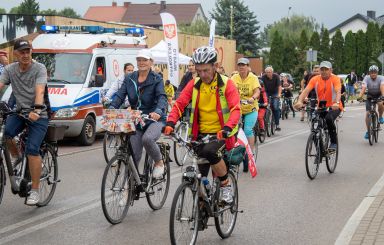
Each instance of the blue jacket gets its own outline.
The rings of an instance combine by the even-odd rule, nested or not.
[[[141,110],[144,114],[148,114],[154,112],[160,115],[161,117],[159,121],[166,121],[166,109],[168,105],[166,95],[164,89],[164,83],[162,78],[157,74],[151,70],[148,75],[146,80],[142,83],[139,90],[138,75],[138,70],[126,76],[122,85],[116,94],[110,106],[114,108],[119,108],[124,101],[127,95],[132,109]]]

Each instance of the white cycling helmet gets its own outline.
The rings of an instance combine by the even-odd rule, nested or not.
[[[380,71],[379,70],[379,68],[375,65],[371,65],[369,68],[369,72],[375,71],[376,72]]]
[[[195,50],[192,56],[192,60],[194,64],[204,64],[215,63],[217,60],[217,54],[216,50],[212,47],[206,46],[202,46],[204,47],[200,47]]]

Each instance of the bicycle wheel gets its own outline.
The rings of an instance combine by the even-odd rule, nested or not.
[[[281,110],[281,119],[284,120],[285,118],[286,110],[287,110],[286,106],[287,105],[283,102]]]
[[[217,203],[214,208],[217,215],[214,220],[215,220],[215,225],[217,232],[221,238],[225,239],[229,237],[232,233],[235,227],[238,211],[238,190],[237,181],[235,176],[232,171],[228,171],[228,178],[232,187],[233,202],[230,206]],[[215,196],[218,198],[218,195]]]
[[[375,115],[373,119],[374,119],[372,124],[374,125],[373,129],[374,135],[374,140],[376,144],[378,141],[379,128],[380,126],[378,119],[378,116],[375,112]]]
[[[197,239],[198,233],[199,212],[198,207],[198,197],[197,193],[189,182],[183,182],[178,188],[175,193],[172,203],[170,215],[170,224],[169,228],[170,234],[171,244],[175,245],[178,244],[195,244]]]
[[[327,151],[326,162],[326,166],[329,173],[334,173],[335,170],[337,165],[338,157],[339,148],[338,139],[337,140],[337,146],[336,151],[332,151],[332,152]],[[329,143],[330,145],[330,142]]]
[[[268,137],[271,137],[270,125],[271,119],[271,115],[270,110],[267,109],[266,114],[264,118],[265,128],[266,133]]]
[[[271,115],[271,121],[270,125],[271,135],[274,135],[275,133],[275,122],[274,118],[273,113],[271,113],[272,117]]]
[[[183,166],[187,159],[188,155],[188,151],[186,147],[184,147],[180,146],[177,142],[174,142],[173,153],[174,151],[174,157],[177,165],[179,166]],[[183,122],[182,121],[176,129],[176,133],[178,133],[183,137],[188,134],[188,127],[187,123]]]
[[[372,145],[373,145],[374,137],[374,131],[373,127],[374,129],[373,122],[373,116],[371,115],[369,115],[368,120],[368,136],[369,144]]]
[[[40,149],[41,153],[42,161],[42,169],[41,173],[39,190],[40,196],[39,202],[35,206],[41,207],[47,205],[53,197],[56,187],[58,179],[58,166],[56,153],[52,147],[48,146],[45,146]]]
[[[121,222],[126,215],[131,204],[132,197],[133,193],[134,184],[134,180],[129,169],[129,167],[126,162],[122,160],[118,160],[116,156],[114,156],[107,165],[104,172],[102,181],[101,192],[101,196],[102,208],[105,218],[112,224],[117,224]]]
[[[265,141],[266,136],[266,132],[262,133],[261,132],[260,126],[258,123],[258,131],[257,135],[258,133],[258,138],[260,142],[260,143],[264,143]]]
[[[5,171],[3,163],[4,162],[0,162],[0,204],[1,204],[4,192],[5,184],[6,180]]]
[[[254,148],[253,150],[255,161],[257,160],[258,152],[258,131],[256,127],[258,126],[256,124],[253,129],[254,135]]]
[[[305,157],[306,171],[308,177],[312,180],[316,177],[319,169],[320,159],[321,159],[320,144],[318,136],[316,133],[311,133],[307,141]]]
[[[154,161],[146,154],[146,165],[149,169],[148,175],[149,183],[149,187],[147,187],[146,198],[149,205],[153,210],[157,210],[162,208],[166,200],[169,191],[170,179],[170,168],[168,158],[166,155],[167,153],[164,154],[164,149],[162,149],[163,160],[165,168],[162,178],[158,179],[153,178],[152,176],[154,165]]]
[[[108,163],[115,154],[120,144],[120,136],[118,135],[111,134],[107,132],[104,134],[103,145],[103,152],[106,163]]]

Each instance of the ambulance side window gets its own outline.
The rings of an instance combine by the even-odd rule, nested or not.
[[[96,83],[96,80],[98,80],[102,79],[103,83],[106,81],[106,73],[105,58],[103,57],[97,57],[95,60],[94,65],[92,71],[90,86],[95,86]],[[98,77],[98,79],[95,78]],[[100,86],[96,86],[97,87],[101,86],[99,85]]]

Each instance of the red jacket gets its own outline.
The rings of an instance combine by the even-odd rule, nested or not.
[[[240,105],[240,97],[237,89],[234,82],[230,78],[227,82],[227,84],[225,92],[225,96],[227,100],[228,108],[230,111],[230,115],[228,121],[225,123],[221,112],[219,94],[218,95],[219,88],[216,94],[219,117],[222,128],[229,127],[231,130],[237,126],[239,122],[241,116]],[[176,124],[179,119],[182,115],[186,106],[191,102],[192,98],[193,90],[194,86],[199,89],[202,81],[201,80],[195,84],[195,80],[191,79],[183,90],[180,96],[176,101],[171,111],[168,116],[167,121]],[[195,108],[194,120],[192,124],[192,135],[194,140],[196,140],[198,133],[199,124],[198,108],[199,98],[200,92],[199,90],[197,97]],[[231,149],[236,141],[236,137],[231,137],[226,140],[226,148]],[[224,85],[220,75],[218,75],[218,88]]]

